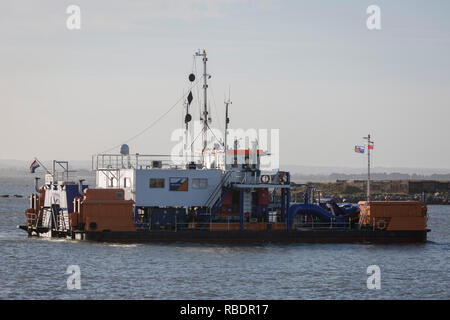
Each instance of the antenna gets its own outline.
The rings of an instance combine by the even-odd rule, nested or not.
[[[229,92],[228,99],[225,99],[224,104],[225,102],[225,123],[224,142],[224,161],[225,167],[226,169],[227,150],[228,150],[227,145],[228,126],[228,125],[230,121],[228,114],[228,109],[230,104],[232,104],[230,97],[231,95],[231,86],[229,86]]]

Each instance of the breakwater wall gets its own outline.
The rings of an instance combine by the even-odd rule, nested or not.
[[[421,200],[428,204],[450,204],[450,181],[421,180],[375,180],[371,182],[371,200],[382,201],[387,197],[391,200]],[[361,180],[338,180],[335,182],[321,183],[310,182],[307,184],[317,186],[321,191],[321,197],[331,197],[340,202],[357,202],[366,199],[366,195],[367,181]],[[301,202],[306,187],[294,184],[291,190],[291,198],[295,201]]]

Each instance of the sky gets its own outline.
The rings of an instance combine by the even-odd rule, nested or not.
[[[198,49],[206,49],[208,54],[208,72],[212,75],[209,93],[213,119],[212,126],[223,128],[224,96],[231,86],[230,127],[235,128],[280,129],[280,164],[344,167],[365,167],[367,158],[354,152],[354,145],[364,143],[362,137],[370,133],[375,143],[372,160],[375,166],[398,167],[450,168],[450,58],[450,1],[380,0],[329,1],[209,0],[95,1],[88,0],[46,1],[3,0],[0,4],[0,159],[65,159],[82,160],[120,144],[141,131],[163,114],[188,90],[187,76],[193,71],[193,54]],[[169,152],[175,143],[170,140],[171,133],[182,126],[182,105],[179,104],[151,129],[128,143],[132,153],[152,154]],[[65,24],[69,16],[65,11],[72,4],[81,8],[81,30],[69,30]],[[380,7],[381,30],[368,30],[366,23],[369,16],[365,11],[370,4]]]

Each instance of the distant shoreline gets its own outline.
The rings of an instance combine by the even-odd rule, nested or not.
[[[385,201],[386,197],[392,201],[423,201],[427,204],[450,205],[450,181],[422,180],[389,180],[387,181],[371,181],[371,200],[376,201]],[[333,198],[338,202],[348,202],[355,203],[367,200],[367,182],[363,180],[358,180],[354,181],[338,181],[329,183],[313,182],[308,182],[307,185],[316,186],[321,192],[320,196],[324,198]],[[292,201],[297,201],[302,202],[305,188],[303,185],[292,183],[291,194]]]

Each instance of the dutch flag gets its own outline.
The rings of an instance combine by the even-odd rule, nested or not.
[[[38,164],[37,160],[34,160],[30,166],[30,171],[31,173],[35,173],[35,171],[39,166],[40,168],[39,162]]]

